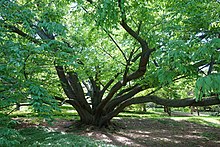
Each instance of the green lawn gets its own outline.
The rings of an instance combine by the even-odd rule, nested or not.
[[[19,133],[22,135],[23,139],[19,145],[16,146],[20,147],[37,146],[46,146],[61,147],[59,146],[66,147],[109,147],[113,147],[113,145],[109,145],[105,143],[100,141],[96,141],[91,139],[87,137],[78,136],[70,133],[66,134],[59,132],[54,132],[46,128],[41,127],[39,128],[27,128],[19,130]]]

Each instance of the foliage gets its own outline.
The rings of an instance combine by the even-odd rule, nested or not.
[[[23,139],[23,137],[18,133],[19,132],[13,129],[7,128],[0,128],[0,133],[1,131],[0,136],[0,145],[3,146],[9,146],[7,147],[12,146],[14,146],[20,144],[20,143]]]
[[[207,75],[209,76],[199,78],[196,83],[196,89],[195,87],[196,98],[197,96],[198,100],[201,100],[204,95],[207,96],[209,96],[213,94],[217,94],[220,99],[220,92],[219,94],[220,90],[220,74],[210,74],[212,75]]]
[[[8,117],[5,116],[1,114],[0,121],[0,146],[7,146],[5,147],[14,146],[20,144],[20,142],[24,139],[17,130],[14,129],[14,128],[17,124],[17,122],[13,120],[12,120]]]

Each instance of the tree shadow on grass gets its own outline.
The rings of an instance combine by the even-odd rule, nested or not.
[[[36,140],[41,142],[39,143],[42,145],[53,143],[62,144],[62,142],[73,144],[70,140],[75,141],[69,136],[77,136],[75,135],[87,136],[91,138],[104,141],[108,143],[120,146],[135,146],[139,147],[152,146],[187,146],[220,146],[220,128],[217,124],[207,121],[203,119],[193,117],[186,120],[175,120],[168,118],[148,118],[144,119],[136,118],[130,118],[114,119],[113,122],[119,125],[121,129],[114,131],[106,129],[102,129],[100,130],[91,128],[85,129],[75,127],[71,132],[67,132],[67,126],[71,126],[73,124],[78,121],[62,120],[58,119],[57,121],[53,123],[55,125],[51,126],[46,124],[40,124],[40,126],[44,126],[51,129],[56,132],[60,132],[58,134],[54,133],[49,133],[35,132],[30,130],[30,137],[35,139],[28,141],[36,141],[30,144],[37,144]],[[53,141],[55,140],[54,135],[58,141]],[[28,138],[28,134],[26,134],[26,138]],[[82,142],[87,143],[83,139]],[[61,135],[63,131],[64,135]],[[47,140],[43,139],[47,138]]]
[[[98,132],[94,131],[81,133],[83,135],[89,136],[96,139],[103,140],[110,143],[121,146],[181,146],[211,146],[220,146],[220,128],[218,128],[189,121],[184,120],[178,121],[166,118],[156,119],[137,119],[126,118],[122,119],[113,120],[117,122],[124,125],[126,129],[122,129],[119,131],[111,133],[112,132],[102,132],[98,131]]]
[[[54,132],[54,130],[50,130],[50,128],[44,127],[31,127],[29,128],[24,128],[19,131],[22,136],[24,137],[23,141],[19,144],[17,145],[18,147],[29,146],[51,146],[55,147],[58,146],[71,147],[75,146],[78,147],[82,146],[91,147],[110,147],[110,145],[100,141],[96,141],[90,138],[86,137],[79,136],[75,134],[70,134],[58,132]]]

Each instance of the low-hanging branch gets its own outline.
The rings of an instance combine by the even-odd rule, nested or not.
[[[196,101],[196,99],[194,98],[187,98],[181,99],[175,100],[177,99],[171,100],[173,99],[167,99],[152,95],[147,95],[149,96],[143,96],[131,98],[125,101],[119,105],[116,109],[111,112],[107,114],[103,120],[107,120],[112,118],[121,112],[124,108],[133,104],[139,104],[143,103],[152,102],[156,104],[165,106],[170,107],[178,107],[195,106],[205,106],[216,105],[220,104],[220,99],[216,96],[211,97],[207,98],[204,98],[200,101]]]
[[[137,97],[130,100],[130,102],[133,102],[134,104],[144,102],[153,102],[160,105],[164,105],[170,107],[178,107],[195,106],[207,106],[220,104],[220,99],[216,96],[205,98],[204,97],[201,101],[197,101],[196,98],[191,98],[177,99],[167,99],[151,95],[153,96],[147,96]]]

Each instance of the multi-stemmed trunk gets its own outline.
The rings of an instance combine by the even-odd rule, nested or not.
[[[138,85],[134,85],[133,87],[126,88],[120,91],[119,91],[123,86],[122,81],[116,82],[110,89],[109,93],[104,97],[104,93],[109,86],[113,83],[114,79],[111,80],[101,89],[91,77],[87,83],[83,82],[80,82],[79,79],[75,73],[65,73],[63,66],[56,66],[57,73],[62,84],[64,91],[68,98],[68,99],[62,101],[68,103],[74,107],[78,113],[80,117],[80,121],[82,124],[91,125],[99,127],[107,126],[111,123],[111,119],[116,116],[121,112],[122,112],[124,108],[132,104],[136,104],[149,102],[153,102],[160,105],[164,105],[166,107],[174,107],[197,106],[206,106],[210,105],[219,104],[220,100],[215,96],[207,99],[207,98],[197,102],[196,100],[191,98],[176,100],[165,99],[152,95],[143,96],[139,97],[134,97],[136,94],[146,88]],[[88,98],[85,97],[85,91],[90,93],[90,97]],[[82,85],[80,84],[84,84],[84,90]]]

